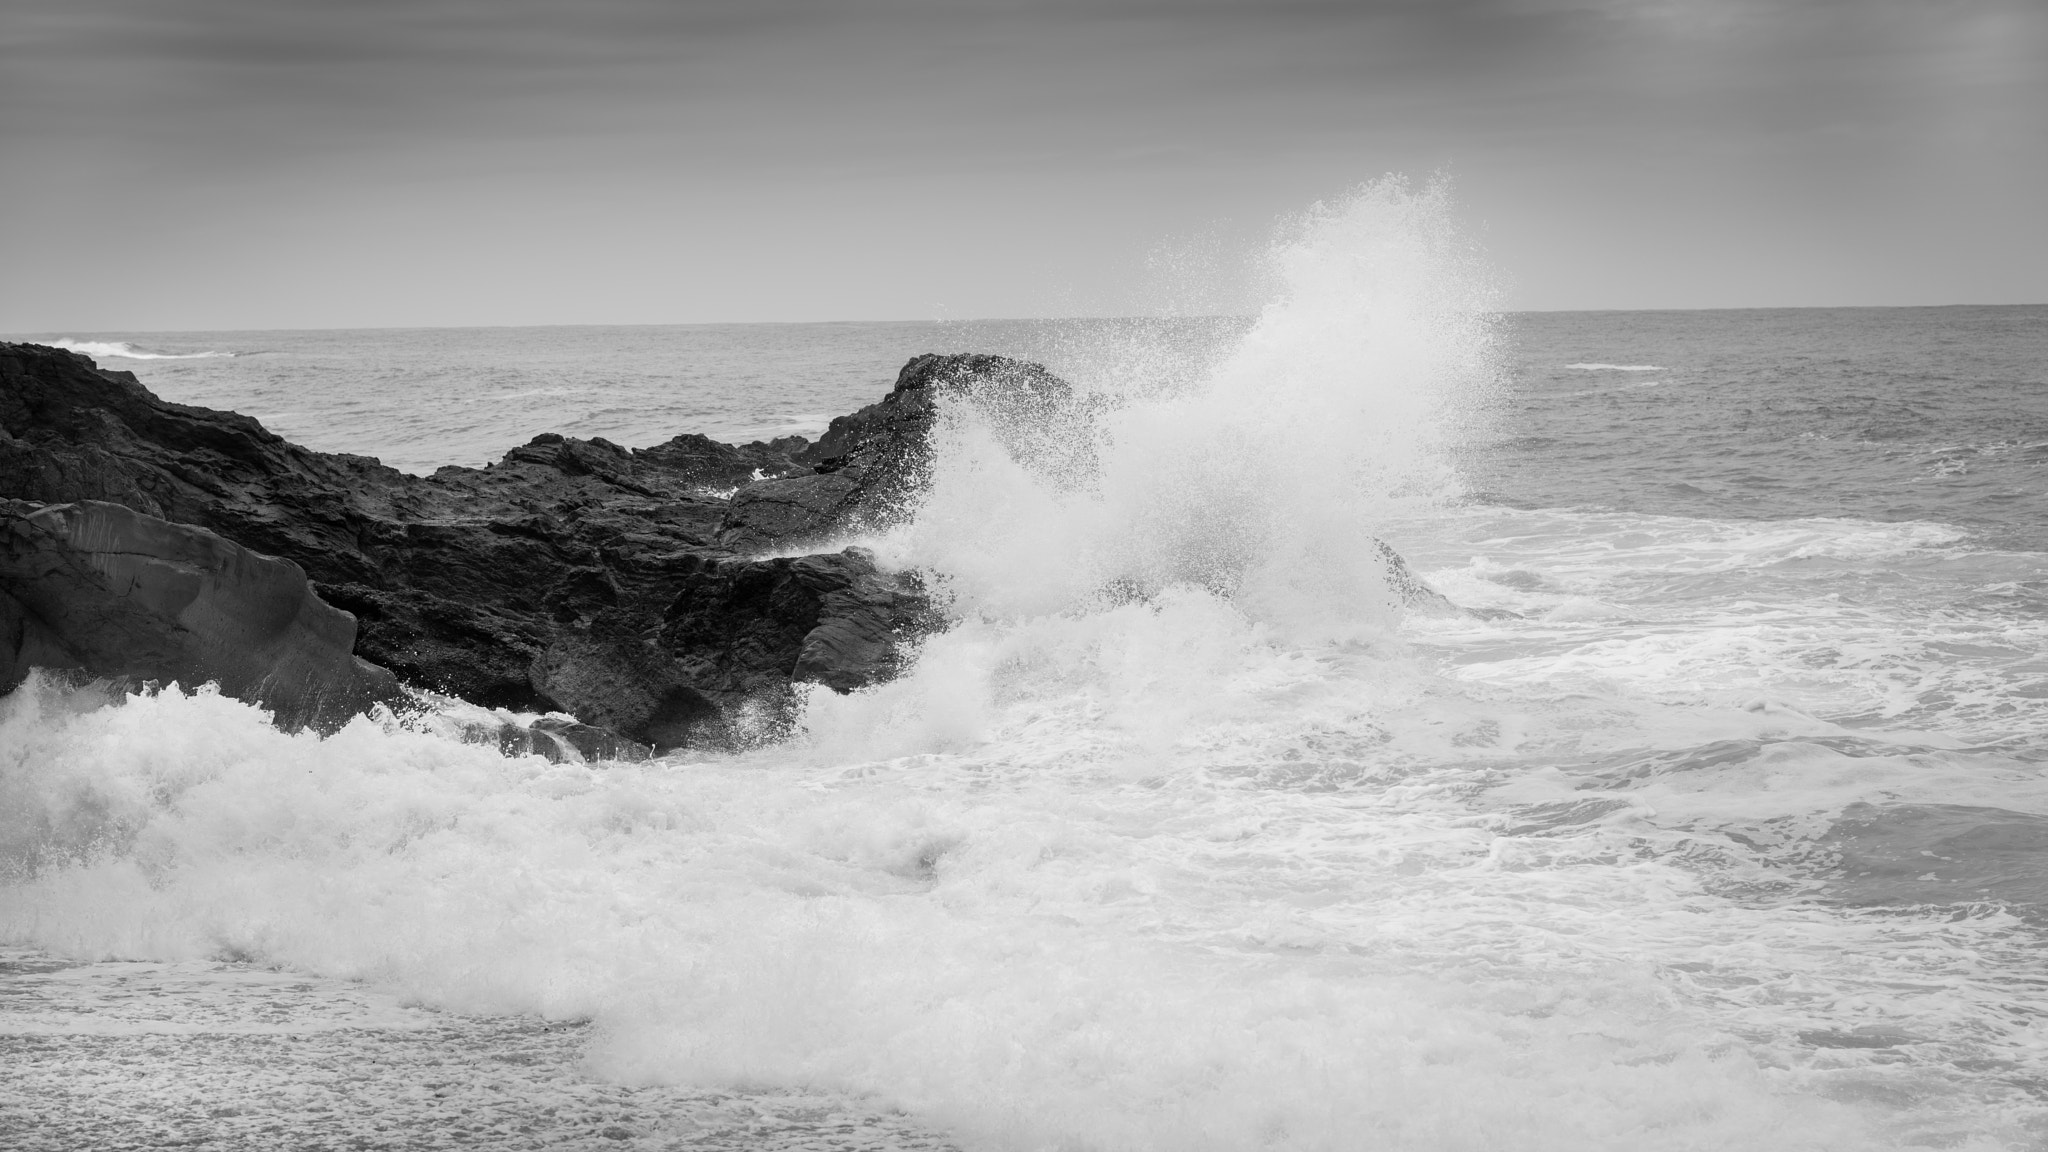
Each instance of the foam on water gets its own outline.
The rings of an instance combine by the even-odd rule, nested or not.
[[[1025,441],[966,402],[948,409],[928,500],[882,553],[935,574],[957,619],[898,681],[856,695],[813,694],[798,739],[741,755],[613,765],[548,764],[365,718],[327,739],[278,734],[251,708],[206,692],[167,691],[110,707],[40,682],[0,702],[0,940],[85,958],[239,958],[373,983],[443,1008],[593,1019],[592,1069],[625,1082],[798,1087],[866,1094],[987,1149],[1675,1149],[2037,1146],[2044,1133],[2048,998],[2038,981],[2040,875],[1956,854],[2023,845],[2048,802],[2042,690],[2048,618],[2021,595],[2033,558],[1984,550],[1942,525],[1833,519],[1742,521],[1467,504],[1443,456],[1493,382],[1485,294],[1440,193],[1383,185],[1311,214],[1278,248],[1284,289],[1236,348],[1198,372],[1126,362],[1089,374],[1066,439]],[[1403,618],[1383,577],[1376,534],[1459,601],[1520,616]]]
[[[237,356],[236,352],[212,350],[188,353],[176,353],[154,352],[142,350],[127,342],[78,340],[60,338],[49,341],[49,345],[98,358],[109,357],[142,360],[177,360],[227,358]]]

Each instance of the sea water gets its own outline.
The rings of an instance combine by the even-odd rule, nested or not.
[[[549,765],[366,719],[327,739],[278,734],[251,708],[207,692],[166,691],[113,706],[37,684],[0,702],[0,942],[86,959],[229,958],[368,984],[441,1009],[593,1020],[588,1069],[620,1082],[842,1091],[905,1111],[969,1149],[1701,1149],[2030,1148],[2048,1141],[2048,530],[2048,308],[1500,315],[1442,196],[1381,186],[1307,214],[1275,244],[1276,298],[1255,319],[262,333],[58,333],[174,400],[242,410],[313,448],[374,454],[411,471],[482,462],[540,430],[651,444],[688,430],[734,439],[803,432],[880,395],[908,355],[970,348],[1037,357],[1094,398],[1060,451],[1015,452],[966,405],[947,410],[930,493],[912,522],[870,544],[886,562],[927,572],[954,620],[899,681],[853,696],[813,693],[796,738],[738,755],[682,754],[649,764]],[[1451,599],[1485,616],[1404,610],[1376,558],[1382,538]]]

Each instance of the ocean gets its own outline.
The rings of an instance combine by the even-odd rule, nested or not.
[[[1082,476],[1006,455],[967,410],[949,415],[929,497],[912,523],[870,543],[885,562],[930,572],[954,620],[900,681],[851,696],[811,695],[796,737],[739,754],[682,753],[648,764],[547,764],[364,719],[329,739],[279,734],[239,702],[175,690],[109,707],[41,685],[0,701],[0,930],[19,997],[45,997],[9,1018],[22,1080],[10,1108],[111,1065],[82,1035],[210,1036],[207,1013],[58,995],[60,977],[252,988],[329,1047],[308,1083],[368,1067],[400,1058],[340,1042],[356,1020],[406,1020],[435,1051],[528,1052],[550,1028],[558,1080],[503,1092],[491,1109],[618,1092],[640,1119],[494,1130],[493,1146],[1055,1149],[2023,1149],[2048,1141],[2048,307],[1495,314],[1483,278],[1414,206],[1361,203],[1319,221],[1281,250],[1276,301],[1255,318],[203,333],[51,333],[174,400],[242,411],[311,448],[369,454],[411,471],[482,463],[543,430],[646,446],[687,431],[735,440],[805,432],[882,395],[910,355],[971,349],[1037,358],[1102,400],[1094,469]],[[1373,541],[1391,544],[1468,615],[1388,610]],[[461,1143],[470,1120],[423,1120],[365,1141]],[[774,1126],[705,1126],[748,1101],[791,1101]],[[404,1091],[360,1073],[401,1116]]]

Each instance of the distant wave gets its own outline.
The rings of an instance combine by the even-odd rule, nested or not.
[[[1650,372],[1667,370],[1663,366],[1651,365],[1622,365],[1599,363],[1574,363],[1566,366],[1571,369],[1590,371]]]
[[[149,360],[166,359],[193,359],[234,357],[237,353],[230,351],[205,351],[193,353],[160,353],[141,350],[126,342],[77,341],[65,338],[50,341],[50,346],[77,352],[94,357],[114,357]]]

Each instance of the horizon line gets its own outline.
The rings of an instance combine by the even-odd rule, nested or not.
[[[0,341],[35,343],[38,336],[59,339],[114,335],[155,335],[252,333],[522,330],[560,328],[676,328],[860,325],[889,325],[1100,322],[1255,321],[1258,314],[1209,313],[1188,315],[1143,315],[996,316],[961,318],[592,322],[553,322],[497,324],[439,324],[238,328],[70,328],[0,333]],[[1972,303],[1856,305],[1752,305],[1687,308],[1529,308],[1492,311],[1480,314],[1507,317],[1527,315],[1594,315],[1623,313],[1893,311],[1952,309],[2019,309],[2048,307],[2048,301],[2024,303]]]

